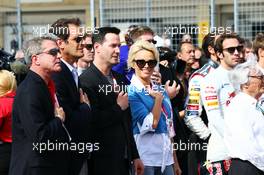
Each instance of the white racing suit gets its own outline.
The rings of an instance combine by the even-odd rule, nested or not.
[[[196,134],[199,138],[204,140],[207,139],[210,134],[210,131],[207,126],[207,117],[205,112],[203,112],[203,103],[201,97],[201,84],[203,80],[209,73],[213,71],[218,67],[217,63],[211,60],[200,69],[194,72],[190,78],[189,83],[187,103],[186,108],[184,120],[189,129]]]
[[[226,107],[230,102],[231,99],[235,96],[235,92],[233,87],[230,82],[228,76],[229,71],[225,69],[221,66],[220,66],[207,76],[204,79],[202,86],[201,94],[205,109],[207,114],[208,120],[208,126],[211,132],[211,134],[208,145],[207,150],[207,158],[210,162],[214,162],[229,159],[226,146],[225,146],[223,138],[224,134],[224,112]]]

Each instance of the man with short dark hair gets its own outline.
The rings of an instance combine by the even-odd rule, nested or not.
[[[212,72],[207,75],[203,80],[201,90],[201,96],[206,112],[208,119],[208,126],[211,133],[208,144],[207,149],[207,159],[209,162],[207,166],[208,170],[208,175],[211,174],[215,175],[220,173],[224,175],[228,174],[230,163],[230,158],[227,153],[227,148],[225,144],[223,139],[224,135],[224,130],[225,126],[224,121],[226,107],[229,105],[230,101],[235,95],[234,88],[230,82],[228,75],[231,70],[237,65],[241,62],[241,57],[243,50],[243,45],[240,44],[241,39],[237,34],[233,33],[229,34],[222,34],[216,41],[215,46],[216,54],[220,61],[219,67]]]
[[[177,55],[178,59],[183,60],[188,65],[190,65],[194,63],[195,55],[195,50],[194,45],[190,42],[181,42],[178,47],[178,51]]]
[[[80,76],[81,84],[85,92],[89,95],[91,102],[92,116],[91,123],[93,136],[91,141],[100,143],[100,149],[96,152],[92,152],[88,168],[89,172],[93,175],[128,175],[129,173],[131,161],[133,161],[136,173],[139,175],[143,175],[143,165],[139,157],[135,142],[133,136],[131,126],[131,115],[128,106],[128,97],[126,92],[124,92],[127,84],[128,83],[123,75],[111,70],[113,65],[117,65],[119,58],[119,52],[120,43],[119,34],[120,30],[114,27],[103,27],[98,29],[98,34],[93,34],[94,56],[94,60],[92,65]]]
[[[131,70],[127,70],[127,62],[129,49],[130,45],[131,45],[138,40],[142,40],[152,42],[150,43],[156,44],[156,42],[154,39],[154,31],[150,28],[146,26],[137,26],[131,30],[128,35],[130,43],[127,43],[127,41],[124,35],[124,34],[121,33],[120,36],[120,45],[121,43],[120,51],[120,60],[119,64],[115,65],[112,69],[121,74],[127,75],[126,76],[126,77],[129,81],[131,79],[134,72],[134,70],[130,69]],[[153,80],[157,77],[157,78],[161,78],[160,77],[157,72],[154,71],[153,76],[152,75]]]
[[[196,144],[200,144],[200,146],[207,143],[210,135],[210,131],[207,126],[208,121],[205,110],[204,110],[202,101],[201,96],[201,84],[204,78],[211,72],[215,70],[218,66],[218,64],[215,50],[214,49],[214,41],[216,37],[214,33],[209,33],[204,37],[202,46],[206,55],[207,59],[209,59],[207,63],[203,67],[196,71],[192,74],[189,80],[187,103],[185,111],[185,115],[184,119],[185,123],[192,132],[190,135],[190,142]],[[206,150],[199,149],[201,150],[192,150],[189,152],[188,165],[189,173],[194,175],[198,175],[198,172],[203,172],[203,165],[206,160]]]
[[[80,30],[80,20],[77,18],[70,19],[60,19],[55,22],[50,30],[53,33],[59,37],[57,41],[62,57],[61,62],[62,71],[58,73],[54,73],[52,77],[55,83],[56,91],[59,103],[65,111],[66,117],[65,124],[70,133],[72,137],[72,142],[77,143],[85,143],[89,142],[89,134],[91,134],[89,130],[89,123],[90,113],[89,102],[87,96],[80,91],[81,86],[79,82],[77,70],[75,64],[79,58],[83,56],[83,46],[81,45],[82,37],[83,36]],[[83,153],[79,153],[77,149],[76,151],[71,152],[70,166],[64,168],[68,168],[71,175],[78,175],[82,167],[84,162],[87,158],[87,152]]]

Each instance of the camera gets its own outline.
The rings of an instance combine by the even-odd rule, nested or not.
[[[11,63],[15,61],[15,59],[14,55],[11,54],[7,52],[2,49],[0,51],[0,70],[3,69],[11,71],[11,66],[10,68]]]

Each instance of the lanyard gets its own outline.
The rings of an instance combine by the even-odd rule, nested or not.
[[[168,112],[166,110],[164,105],[162,104],[161,110],[164,116],[165,116],[167,128],[169,137],[171,138],[175,136],[175,133],[173,125],[173,119],[172,121],[173,117],[172,108],[169,102],[168,103],[168,104],[170,108],[170,115],[171,113],[170,118]],[[168,102],[166,101],[168,100],[164,99],[165,102]]]

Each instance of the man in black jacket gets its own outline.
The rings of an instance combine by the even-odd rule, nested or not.
[[[79,91],[80,87],[77,70],[75,64],[79,58],[83,56],[83,48],[81,44],[82,36],[83,36],[80,30],[80,20],[77,18],[73,18],[71,19],[59,19],[54,23],[50,29],[50,33],[54,33],[58,38],[57,43],[60,49],[62,58],[61,59],[61,65],[62,69],[59,73],[54,73],[52,77],[55,83],[56,90],[56,94],[58,98],[59,103],[63,108],[65,112],[66,116],[65,124],[72,138],[72,142],[79,144],[85,144],[90,142],[89,137],[90,132],[89,129],[90,109],[88,103],[88,99],[82,97],[87,97]],[[77,151],[71,151],[71,157],[70,166],[64,168],[69,168],[71,175],[78,175],[85,161],[88,157],[86,153],[80,153],[78,149]]]
[[[56,43],[56,39],[50,36],[42,36],[44,37],[35,38],[29,41],[28,42],[25,57],[28,65],[31,65],[28,73],[24,81],[22,82],[17,91],[13,106],[12,130],[13,138],[10,170],[9,175],[69,175],[66,168],[69,164],[69,154],[64,151],[60,151],[59,147],[55,148],[54,145],[59,143],[68,144],[69,140],[69,137],[63,125],[65,118],[64,110],[56,104],[53,91],[49,88],[52,83],[51,76],[51,72],[57,72],[61,70],[60,61],[60,55],[58,47]]]
[[[92,39],[94,47],[94,55],[95,53],[93,64],[79,77],[84,91],[89,95],[91,103],[92,115],[91,123],[93,136],[92,137],[93,142],[97,142],[100,143],[100,149],[96,152],[92,152],[88,168],[90,173],[93,175],[129,175],[130,162],[133,161],[135,169],[138,175],[143,175],[143,165],[139,157],[134,139],[132,134],[131,125],[131,120],[130,111],[128,107],[128,98],[125,92],[125,85],[127,85],[127,81],[124,76],[111,70],[112,66],[119,62],[119,49],[120,45],[119,34],[120,30],[113,27],[103,27],[98,29],[98,34],[94,34]]]

